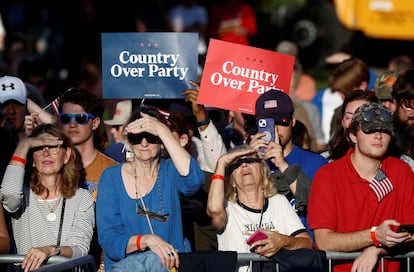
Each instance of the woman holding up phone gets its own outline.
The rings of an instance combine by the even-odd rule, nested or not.
[[[274,184],[270,178],[270,171],[265,161],[259,157],[256,149],[247,145],[241,145],[220,157],[217,163],[215,173],[211,178],[211,182],[207,206],[207,213],[212,219],[212,223],[217,231],[218,244],[219,250],[230,250],[245,253],[253,251],[263,256],[271,257],[281,250],[289,250],[303,248],[312,249],[312,241],[300,219],[285,196],[277,193]],[[248,245],[247,241],[252,234],[259,229],[261,238]],[[248,267],[243,265],[239,271],[247,271]],[[270,142],[268,148],[277,144]]]

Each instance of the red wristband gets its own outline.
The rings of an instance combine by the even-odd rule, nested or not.
[[[138,235],[136,241],[136,246],[138,251],[141,251],[142,250],[141,245],[141,240],[143,236],[144,235]]]
[[[376,234],[375,232],[377,227],[375,226],[371,228],[371,238],[373,242],[373,243],[376,247],[380,247],[382,246],[377,239]]]
[[[26,160],[24,158],[16,156],[12,156],[11,161],[16,161],[22,163],[24,165],[26,165]]]
[[[217,180],[215,179],[223,181],[225,180],[225,177],[224,176],[219,174],[214,174],[216,175],[212,175],[210,179],[211,181],[213,180]]]

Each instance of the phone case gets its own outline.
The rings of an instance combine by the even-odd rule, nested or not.
[[[257,230],[246,240],[248,241],[246,241],[248,245],[250,245],[254,243],[255,241],[262,240],[268,238],[268,236],[259,230]]]
[[[274,123],[274,119],[272,118],[262,118],[258,120],[258,132],[260,133],[264,132],[267,134],[261,138],[269,142],[274,141],[275,139],[274,129],[275,129]],[[258,150],[263,153],[265,148],[262,147]]]

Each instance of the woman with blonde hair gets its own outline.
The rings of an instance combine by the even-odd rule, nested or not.
[[[228,250],[240,253],[246,253],[253,251],[263,256],[271,257],[281,250],[289,250],[301,248],[312,249],[312,241],[300,219],[285,196],[277,193],[275,186],[270,177],[270,171],[265,160],[258,156],[257,150],[247,145],[242,145],[219,157],[215,173],[211,178],[211,182],[207,206],[207,213],[212,219],[212,223],[217,231],[218,244],[219,250]],[[249,239],[255,231],[261,231],[262,238],[251,243]],[[269,151],[276,143],[270,142],[268,147]],[[241,271],[247,271],[248,268],[240,267]]]

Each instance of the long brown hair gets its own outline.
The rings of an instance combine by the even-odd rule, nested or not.
[[[61,170],[61,174],[60,191],[61,195],[66,198],[70,198],[75,195],[76,190],[79,186],[80,174],[76,166],[76,151],[72,142],[68,135],[59,127],[55,125],[49,124],[41,124],[36,127],[32,132],[29,137],[37,137],[38,135],[46,133],[57,137],[63,141],[61,147],[66,149],[68,148],[72,150],[70,158],[68,162],[64,164]],[[50,195],[48,189],[43,186],[41,182],[40,177],[38,170],[34,167],[30,166],[31,170],[29,183],[32,191],[36,194],[40,194],[46,191],[46,196]],[[33,155],[32,151],[30,155]]]

